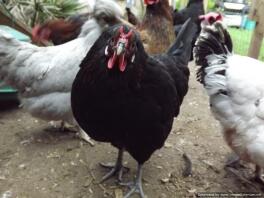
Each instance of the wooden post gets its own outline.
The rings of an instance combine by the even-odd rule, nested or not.
[[[252,1],[251,10],[249,16],[250,19],[256,21],[256,27],[252,36],[250,45],[249,49],[248,54],[250,57],[258,59],[262,43],[264,34],[264,11],[263,13],[264,7],[264,1],[262,0],[254,0]]]
[[[251,41],[249,49],[248,56],[253,58],[258,59],[260,51],[262,44],[264,34],[257,31],[257,29],[255,29],[251,39]]]
[[[203,1],[204,5],[204,11],[207,12],[208,4],[208,0],[205,0]]]

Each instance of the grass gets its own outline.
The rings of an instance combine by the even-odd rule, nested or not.
[[[229,28],[228,31],[230,32],[233,42],[234,48],[234,52],[237,54],[243,55],[247,55],[248,54],[248,50],[250,45],[251,38],[253,31],[245,30],[246,29]],[[264,40],[262,43],[261,51],[259,56],[259,60],[260,60],[264,61]]]

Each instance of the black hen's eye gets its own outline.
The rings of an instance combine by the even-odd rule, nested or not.
[[[136,48],[137,48],[135,43],[132,43],[130,50],[134,52],[135,50],[136,52]]]
[[[114,44],[114,40],[115,42],[114,38],[111,38],[109,41],[109,45],[113,46]]]

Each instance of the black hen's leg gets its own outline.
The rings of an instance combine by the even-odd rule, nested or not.
[[[143,165],[142,164],[138,164],[137,174],[136,176],[136,180],[133,182],[127,183],[129,184],[120,183],[120,185],[130,186],[128,187],[130,187],[130,191],[123,197],[125,198],[129,198],[132,194],[137,193],[139,194],[141,198],[144,198],[145,197],[142,186],[142,169]]]
[[[118,181],[121,182],[122,180],[123,171],[126,170],[128,171],[128,168],[124,167],[122,163],[123,159],[123,157],[124,149],[119,149],[118,154],[117,160],[115,164],[113,165],[106,164],[100,163],[101,166],[106,168],[110,168],[112,170],[104,176],[101,180],[100,183],[101,183],[116,175],[117,173],[118,175]]]

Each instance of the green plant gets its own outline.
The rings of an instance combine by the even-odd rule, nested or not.
[[[3,5],[8,11],[10,13],[14,16],[15,19],[19,20],[28,25],[32,27],[36,25],[37,24],[42,23],[49,19],[61,18],[65,18],[67,17],[75,14],[80,10],[84,8],[84,6],[79,4],[78,1],[74,0],[7,0]]]
[[[208,0],[207,9],[209,11],[214,11],[216,9],[215,0]]]

